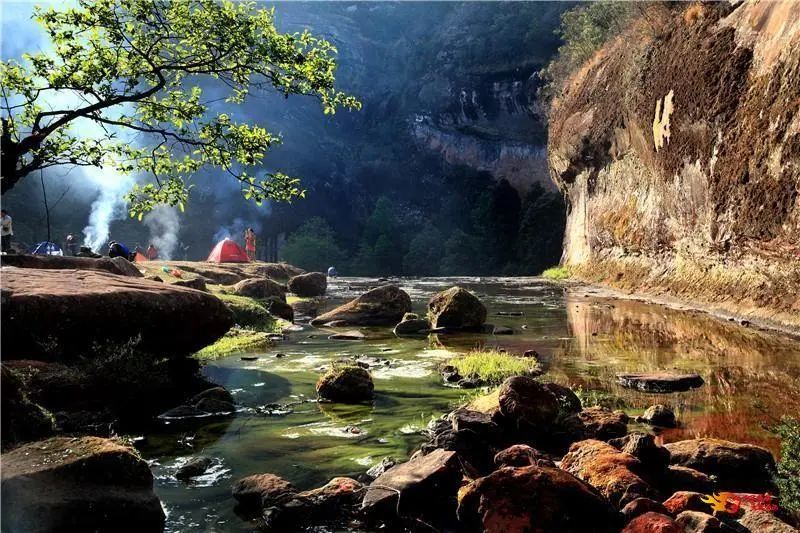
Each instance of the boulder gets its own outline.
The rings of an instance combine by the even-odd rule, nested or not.
[[[447,415],[446,419],[451,422],[453,431],[469,431],[485,437],[488,437],[497,433],[498,429],[497,425],[488,414],[464,408],[458,408]]]
[[[626,523],[641,515],[649,512],[653,512],[668,515],[669,511],[665,508],[663,504],[649,498],[640,497],[635,499],[624,506],[620,511]]]
[[[316,384],[316,388],[319,398],[335,402],[348,403],[357,403],[369,401],[373,398],[374,387],[372,379],[368,371],[356,365],[335,365],[319,378]]]
[[[360,341],[366,340],[366,335],[361,332],[357,330],[352,330],[344,332],[338,333],[330,335],[327,339],[334,340]]]
[[[672,428],[678,426],[674,412],[667,406],[660,404],[655,404],[646,409],[642,416],[637,417],[637,421],[643,422],[655,426]]]
[[[544,383],[544,388],[555,396],[560,406],[562,412],[567,413],[579,413],[582,409],[581,401],[573,391],[567,387],[551,382],[549,383]]]
[[[398,515],[406,516],[435,515],[455,507],[455,498],[462,476],[458,459],[455,452],[438,449],[427,455],[417,455],[407,462],[394,466],[376,478],[368,487],[362,503],[362,510],[372,518],[392,518]]]
[[[650,373],[617,374],[617,382],[624,387],[651,393],[664,393],[685,391],[702,386],[704,382],[703,378],[697,374],[682,374],[666,372],[654,372]]]
[[[384,473],[384,472],[393,467],[398,463],[393,457],[384,457],[380,462],[376,464],[371,467],[366,471],[366,475],[371,479],[375,479]]]
[[[499,412],[503,419],[518,427],[537,428],[546,428],[554,422],[560,411],[560,405],[556,396],[541,383],[532,378],[524,376],[515,376],[506,379],[500,387],[498,396]]]
[[[584,434],[586,438],[601,440],[605,441],[611,439],[626,436],[628,417],[623,410],[613,411],[607,408],[599,406],[582,409],[582,411],[577,414],[584,427]]]
[[[268,312],[273,316],[279,318],[292,322],[294,321],[294,310],[292,306],[281,300],[273,298],[268,301],[267,308]]]
[[[291,278],[305,273],[304,270],[287,263],[264,263],[256,261],[244,265],[240,265],[241,270],[249,277],[258,277],[267,278],[280,281],[286,281]]]
[[[665,508],[674,516],[686,511],[711,512],[712,509],[709,503],[705,501],[709,496],[697,492],[687,491],[677,491],[663,503]]]
[[[326,274],[318,272],[310,272],[312,273],[301,274],[293,277],[289,280],[288,285],[289,291],[298,296],[303,297],[313,297],[322,296],[326,293],[327,285],[327,278]]]
[[[392,332],[397,336],[423,334],[430,330],[430,323],[425,319],[417,319],[404,320],[397,324]]]
[[[82,270],[103,271],[119,275],[134,277],[143,277],[143,275],[134,264],[122,257],[111,258],[107,257],[92,258],[84,257],[37,255],[17,254],[2,255],[2,265],[30,269]]]
[[[189,481],[191,478],[199,476],[206,472],[214,462],[212,458],[204,456],[199,456],[191,458],[178,468],[175,475],[176,479],[184,481]]]
[[[287,502],[277,509],[277,517],[275,526],[280,525],[293,531],[298,523],[310,523],[329,520],[341,521],[355,513],[360,502],[363,492],[363,485],[354,479],[344,477],[336,477],[321,487],[297,493]]]
[[[122,531],[161,532],[164,526],[165,518],[160,502],[153,491],[153,477],[147,464],[131,449],[113,440],[95,437],[68,438],[58,437],[25,445],[2,455],[2,511],[4,531],[46,532],[65,531]]]
[[[682,529],[686,533],[723,533],[727,531],[733,531],[731,528],[724,526],[720,520],[713,516],[704,512],[694,511],[684,511],[677,515],[675,521]]]
[[[118,345],[139,337],[138,349],[166,356],[188,355],[216,341],[233,325],[232,315],[222,302],[212,295],[172,285],[155,283],[143,279],[89,270],[25,269],[5,267],[2,273],[2,288],[8,297],[3,306],[3,321],[2,350],[4,359],[27,358],[58,360],[92,353],[96,343]]]
[[[459,490],[458,519],[464,531],[484,531],[488,533],[519,533],[533,531],[575,533],[613,531],[618,523],[616,514],[609,504],[590,485],[559,469],[539,466],[527,466],[517,468],[505,467],[472,482]]]
[[[621,533],[683,533],[683,529],[669,516],[655,512],[647,512],[635,518],[626,525]]]
[[[255,510],[282,504],[291,499],[297,492],[292,484],[279,476],[268,473],[247,476],[234,482],[232,486],[232,494],[242,510]]]
[[[798,529],[793,527],[779,519],[774,513],[766,511],[758,510],[745,509],[743,516],[738,520],[738,524],[752,533],[797,533]]]
[[[524,444],[517,444],[500,451],[494,457],[494,462],[497,467],[502,467],[506,466],[515,467],[521,467],[534,465],[537,466],[556,467],[554,463],[548,456],[532,447]]]
[[[346,325],[373,326],[386,326],[396,324],[406,312],[411,310],[411,300],[407,293],[393,285],[385,285],[371,290],[349,302],[317,317],[311,321],[312,325],[318,326],[334,321],[343,321]]]
[[[574,443],[562,460],[560,467],[595,487],[617,508],[621,508],[638,497],[651,497],[656,496],[656,492],[639,474],[643,469],[642,463],[630,454],[622,452],[605,442],[590,439]]]
[[[172,283],[172,285],[181,287],[185,287],[205,292],[208,292],[205,279],[201,277],[196,277],[189,279],[181,279],[176,281]]]
[[[438,293],[431,298],[428,305],[432,328],[443,328],[455,330],[479,330],[485,322],[487,314],[486,309],[477,297],[465,289],[456,286]]]
[[[774,458],[768,450],[754,445],[737,443],[716,439],[694,439],[670,443],[665,446],[671,453],[671,464],[692,468],[716,477],[719,484],[727,490],[741,490],[755,492],[775,490],[773,480],[776,468]]]
[[[640,460],[648,473],[654,478],[660,479],[664,477],[670,461],[670,455],[667,449],[656,444],[654,436],[652,435],[639,432],[633,432],[623,437],[614,439],[608,441],[611,445],[635,457]]]
[[[264,299],[275,298],[284,302],[286,301],[285,293],[287,289],[282,285],[270,279],[264,278],[249,278],[238,282],[229,289],[233,294],[253,298]]]

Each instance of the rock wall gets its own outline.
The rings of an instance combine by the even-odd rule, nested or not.
[[[678,4],[657,19],[646,17],[634,22],[623,35],[606,45],[569,80],[551,110],[548,155],[551,176],[568,200],[569,210],[563,260],[581,278],[639,292],[664,293],[699,302],[721,311],[731,312],[782,325],[800,327],[800,68],[800,4],[793,2]]]

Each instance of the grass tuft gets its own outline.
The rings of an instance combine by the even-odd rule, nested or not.
[[[570,278],[571,276],[569,269],[563,266],[557,266],[547,269],[542,272],[541,276],[547,279],[552,280],[564,280]]]
[[[539,372],[540,368],[535,358],[526,358],[512,355],[494,350],[487,351],[472,351],[465,355],[450,359],[446,364],[454,366],[463,377],[477,375],[485,382],[489,384],[499,384],[507,378],[516,375],[527,375]]]

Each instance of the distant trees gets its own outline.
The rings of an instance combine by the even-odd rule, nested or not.
[[[309,95],[319,100],[325,113],[333,113],[338,108],[360,108],[357,99],[335,89],[336,49],[331,43],[307,33],[280,33],[275,27],[273,10],[256,8],[256,3],[209,0],[77,0],[75,7],[36,8],[36,18],[51,40],[52,51],[31,51],[21,63],[14,60],[0,62],[2,142],[2,193],[11,189],[22,179],[34,171],[58,165],[112,167],[123,173],[140,173],[152,181],[136,186],[127,197],[132,214],[140,215],[161,203],[182,207],[188,196],[187,178],[204,167],[213,167],[240,184],[243,196],[258,203],[265,199],[288,200],[303,195],[297,180],[279,172],[256,175],[268,151],[282,139],[259,125],[237,122],[229,113],[213,112],[212,102],[222,99],[231,104],[242,104],[251,92],[265,88],[285,94]],[[207,98],[198,82],[216,82],[220,91]],[[99,133],[94,138],[84,135],[87,123]]]
[[[325,272],[329,266],[335,266],[341,270],[347,258],[346,254],[338,245],[333,231],[328,222],[319,217],[314,217],[305,222],[300,228],[290,235],[281,252],[282,259],[292,264],[310,271],[318,271]]]

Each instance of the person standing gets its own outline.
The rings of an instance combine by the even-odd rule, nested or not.
[[[150,243],[146,251],[145,256],[146,256],[148,260],[154,261],[154,260],[158,259],[158,252],[155,246],[151,243]]]
[[[247,256],[250,261],[255,261],[256,247],[256,234],[252,228],[248,228],[245,232],[245,248]]]
[[[13,235],[13,221],[7,210],[3,209],[0,210],[1,220],[1,229],[0,233],[2,242],[1,245],[3,253],[8,253],[11,248],[11,239]]]
[[[77,240],[74,235],[70,233],[66,236],[65,241],[65,246],[70,256],[77,256],[78,250],[78,245]]]

